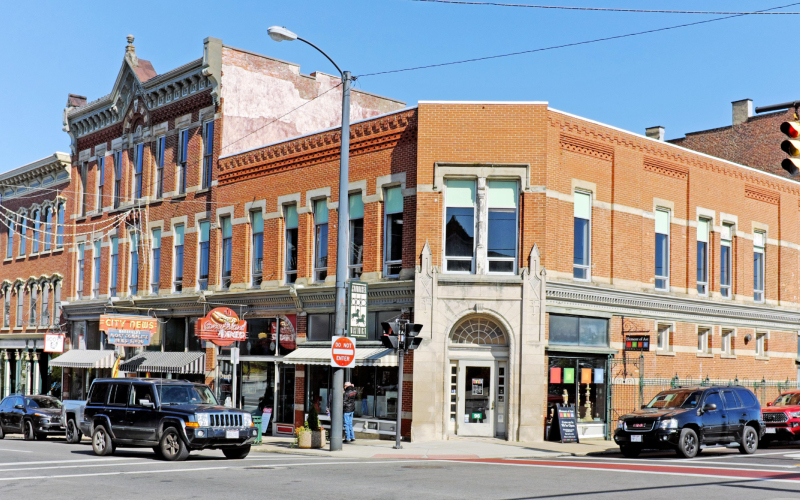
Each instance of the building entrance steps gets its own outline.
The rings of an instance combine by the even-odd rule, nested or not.
[[[600,439],[587,439],[580,443],[537,442],[533,443],[514,442],[485,438],[451,438],[450,440],[402,442],[403,449],[397,450],[393,448],[395,441],[358,439],[352,443],[344,443],[341,451],[331,452],[327,449],[301,449],[294,447],[294,437],[274,437],[264,436],[262,445],[252,447],[253,451],[279,453],[356,458],[435,459],[517,458],[551,458],[561,456],[580,456],[592,454],[618,453],[619,449],[613,442]]]

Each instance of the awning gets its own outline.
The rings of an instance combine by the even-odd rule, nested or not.
[[[120,370],[128,372],[157,372],[190,374],[205,374],[205,352],[143,352],[120,364]]]
[[[375,366],[396,367],[398,364],[397,356],[392,349],[378,348],[356,348],[356,366]],[[299,348],[287,355],[283,358],[282,363],[312,365],[331,365],[331,347],[324,348]]]
[[[63,367],[68,368],[112,368],[116,360],[116,351],[112,350],[88,350],[72,349],[54,359],[49,362],[49,366]]]

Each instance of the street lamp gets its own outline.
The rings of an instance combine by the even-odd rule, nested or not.
[[[336,267],[336,336],[344,336],[346,331],[347,295],[346,286],[348,269],[347,265],[349,237],[349,213],[348,196],[349,174],[349,132],[350,86],[352,79],[350,71],[342,71],[339,67],[326,53],[310,42],[298,36],[284,27],[274,26],[268,28],[268,35],[276,42],[299,40],[313,47],[327,58],[336,68],[340,73],[343,87],[340,164]],[[337,451],[342,449],[342,433],[343,421],[342,406],[344,375],[343,369],[337,368],[333,372],[330,445],[330,451]]]

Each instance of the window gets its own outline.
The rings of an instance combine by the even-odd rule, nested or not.
[[[87,187],[88,167],[86,162],[83,162],[80,167],[81,196],[80,215],[83,216],[86,214],[87,206],[87,193],[86,191]]]
[[[670,211],[662,209],[657,209],[655,213],[655,230],[656,234],[655,243],[655,288],[658,290],[669,290],[669,245]]]
[[[4,306],[3,328],[9,328],[10,324],[11,304],[11,293],[10,288],[7,287],[3,292]],[[798,336],[798,343],[800,346],[800,336]],[[800,350],[797,352],[800,353]],[[797,356],[800,357],[800,354]]]
[[[385,189],[385,202],[384,206],[385,216],[384,230],[385,234],[384,259],[384,274],[388,277],[394,277],[399,276],[402,266],[403,224],[403,198],[401,188],[398,186]]]
[[[103,203],[103,192],[105,173],[105,157],[100,157],[97,164],[98,174],[97,201],[96,205],[98,210],[102,211]]]
[[[101,383],[96,383],[91,385],[91,391],[88,400],[89,404],[95,404],[104,405],[108,394],[109,384]]]
[[[175,264],[174,277],[174,281],[173,283],[175,292],[182,292],[184,261],[184,225],[176,225],[173,230],[174,252],[174,260]]]
[[[551,344],[574,345],[601,346],[608,346],[608,320],[603,318],[584,317],[550,314],[549,319],[549,341]]]
[[[475,182],[471,180],[459,180],[451,179],[446,181],[445,238],[445,267],[447,272],[455,272],[468,273],[473,272],[474,254],[475,208]]]
[[[211,187],[212,177],[213,152],[214,130],[214,121],[204,123],[203,142],[203,158],[202,187],[207,188]]]
[[[363,243],[364,229],[363,225],[364,209],[363,200],[360,192],[349,195],[349,221],[350,237],[348,269],[348,276],[352,279],[359,279],[363,271]]]
[[[118,269],[118,237],[113,236],[110,238],[111,242],[111,255],[110,284],[109,291],[110,297],[117,297]]]
[[[19,218],[20,237],[19,252],[19,256],[24,256],[26,252],[27,234],[27,222],[24,215],[20,215]]]
[[[137,232],[130,232],[130,256],[129,285],[130,295],[138,295],[138,281],[139,259],[139,236]]]
[[[44,240],[44,251],[50,251],[51,247],[52,238],[53,230],[53,223],[54,211],[53,207],[46,207],[44,210],[45,216],[45,220],[46,224],[44,228],[45,229]],[[64,234],[62,232],[58,234]]]
[[[517,183],[513,181],[489,180],[487,184],[488,190],[488,212],[487,245],[488,273],[514,273],[516,269],[516,263],[517,251],[516,247],[518,235],[517,226]]]
[[[57,227],[57,247],[59,248],[63,247],[64,222],[65,218],[65,203],[61,202],[58,206]]]
[[[758,231],[754,233],[753,243],[754,251],[754,292],[753,297],[755,302],[764,302],[765,298],[764,289],[765,259],[765,254],[766,234]]]
[[[297,245],[298,243],[298,225],[299,223],[297,209],[296,205],[287,205],[285,209],[285,279],[286,283],[294,283],[297,277],[298,261]]]
[[[61,315],[61,281],[59,280],[54,282],[54,314],[53,323],[57,325],[59,324]]]
[[[327,278],[328,256],[328,211],[326,199],[314,200],[314,222],[315,226],[314,239],[314,281],[322,282]]]
[[[185,194],[186,190],[186,177],[188,153],[188,149],[189,135],[188,130],[182,130],[179,134],[179,147],[178,162],[176,180],[176,190],[178,194]]]
[[[120,204],[121,194],[121,175],[122,152],[117,150],[114,154],[113,166],[114,170],[114,181],[113,204],[113,208],[118,208]]]
[[[250,212],[250,217],[252,237],[251,250],[252,255],[251,276],[251,285],[254,287],[260,287],[262,280],[263,248],[263,233],[264,229],[263,216],[261,210]]]
[[[118,406],[127,406],[129,395],[130,384],[126,383],[116,383],[110,385],[110,388],[108,402],[109,405]]]
[[[38,298],[39,300],[38,291],[39,289],[37,284],[32,283],[29,288],[30,292],[29,309],[29,326],[36,326],[37,320],[37,316]]]
[[[726,390],[721,392],[722,394],[726,409],[729,410],[743,407],[735,393],[731,390]]]
[[[720,236],[721,240],[720,257],[720,292],[723,298],[731,298],[732,282],[732,239],[734,232],[733,224],[723,223],[722,232]]]
[[[18,328],[22,327],[23,323],[23,288],[22,284],[17,284],[17,308],[15,324]]]
[[[576,191],[574,194],[574,252],[573,277],[577,280],[591,280],[591,274],[591,194],[589,193]]]
[[[158,294],[160,286],[160,268],[161,246],[161,229],[157,228],[152,230],[151,253],[151,293]]]
[[[657,349],[661,351],[671,351],[672,343],[672,325],[658,325],[657,332]]]
[[[50,284],[45,282],[42,286],[42,306],[40,322],[40,326],[48,326],[50,323]]]
[[[142,195],[143,161],[144,144],[136,144],[134,150],[135,173],[134,182],[135,199],[140,199]]]
[[[756,345],[755,352],[756,356],[761,357],[766,357],[768,350],[768,333],[756,333]]]
[[[699,295],[708,295],[708,249],[709,233],[711,222],[709,219],[702,218],[698,220],[697,235],[697,291]]]
[[[163,174],[165,150],[165,137],[162,136],[157,139],[156,144],[156,165],[155,188],[154,194],[157,200],[163,197]]]
[[[710,344],[711,334],[711,330],[708,328],[698,328],[698,353],[707,354],[711,352]]]
[[[32,221],[33,225],[32,232],[32,253],[39,253],[39,246],[40,216],[40,210],[36,209],[32,215]]]
[[[93,277],[92,298],[99,298],[100,281],[100,277],[101,251],[101,240],[96,240],[93,245]]]
[[[7,252],[7,258],[13,258],[13,245],[15,226],[15,220],[12,218],[7,218],[8,224]]]
[[[720,350],[722,355],[732,355],[733,341],[733,330],[726,330],[722,330]]]
[[[222,241],[221,254],[222,258],[221,277],[222,289],[227,290],[230,286],[231,282],[232,264],[232,224],[231,217],[227,216],[221,218],[221,231]]]
[[[335,314],[307,314],[308,328],[308,341],[321,341],[330,340],[335,326]]]
[[[208,288],[210,243],[209,241],[210,231],[210,222],[206,221],[199,222],[199,263],[198,284],[199,290],[207,290]]]
[[[79,243],[78,246],[77,276],[76,290],[78,299],[82,298],[83,292],[84,265],[85,243]]]

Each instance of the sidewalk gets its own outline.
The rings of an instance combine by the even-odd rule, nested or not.
[[[539,442],[533,443],[511,442],[486,438],[453,438],[449,440],[418,442],[402,442],[403,449],[394,450],[394,441],[359,439],[352,443],[343,443],[342,451],[330,452],[328,446],[320,450],[300,449],[293,447],[294,438],[264,436],[262,445],[255,446],[251,449],[258,452],[353,458],[438,459],[499,458],[551,458],[563,456],[583,456],[593,454],[605,454],[620,451],[614,442],[600,439],[588,439],[578,443]]]

